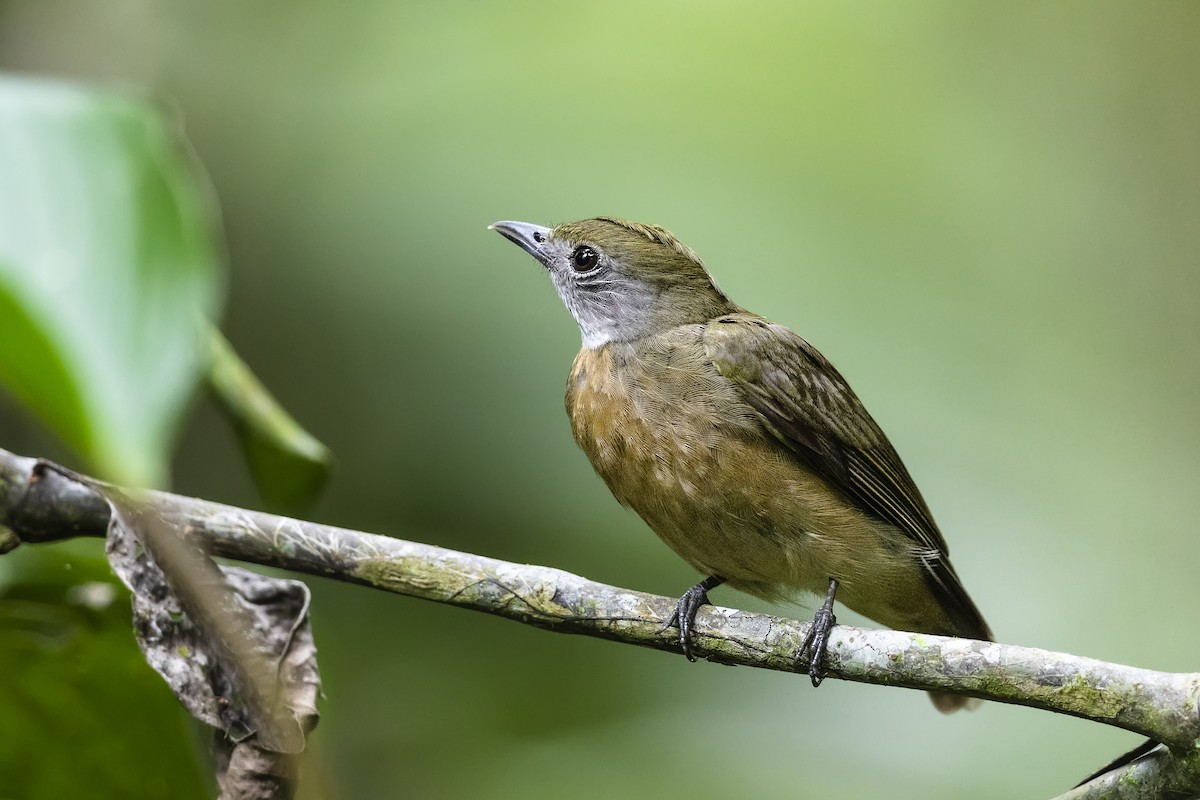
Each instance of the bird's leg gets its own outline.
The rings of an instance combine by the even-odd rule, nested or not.
[[[816,613],[803,642],[796,655],[796,662],[802,662],[807,655],[807,671],[814,687],[818,687],[825,677],[824,658],[832,628],[836,623],[833,607],[838,584],[836,579],[830,578],[826,597],[820,609]]]
[[[711,575],[686,591],[678,601],[675,610],[663,630],[675,626],[679,628],[679,638],[681,649],[688,660],[694,662],[696,658],[691,651],[691,641],[692,628],[699,609],[710,602],[707,594],[708,590],[715,588],[726,581],[725,576]]]

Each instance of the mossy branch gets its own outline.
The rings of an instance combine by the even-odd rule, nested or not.
[[[679,651],[676,632],[664,629],[676,600],[600,584],[554,568],[518,564],[403,540],[287,518],[162,492],[142,496],[166,522],[199,538],[213,555],[311,574],[490,613],[557,632],[583,634],[662,650]],[[1137,732],[1168,746],[1135,763],[1101,777],[1063,798],[1165,798],[1186,790],[1193,797],[1200,788],[1200,674],[1164,673],[1027,647],[893,631],[836,626],[830,640],[827,668],[830,678],[960,694],[1067,714]],[[47,542],[80,536],[105,536],[109,507],[93,490],[39,461],[0,451],[0,541]],[[803,673],[793,657],[808,627],[804,622],[711,606],[698,615],[693,652],[712,662]]]

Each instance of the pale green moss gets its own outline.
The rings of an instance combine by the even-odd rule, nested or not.
[[[1114,718],[1119,714],[1125,705],[1122,698],[1095,686],[1082,675],[1077,675],[1055,692],[1060,705],[1068,713]]]

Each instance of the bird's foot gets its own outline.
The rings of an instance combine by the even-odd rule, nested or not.
[[[828,643],[833,627],[836,623],[836,617],[833,611],[834,600],[838,586],[837,580],[831,578],[825,600],[816,613],[805,637],[795,657],[797,665],[806,666],[807,672],[814,687],[818,687],[826,676],[824,662]]]
[[[689,589],[680,598],[672,615],[662,630],[677,626],[679,630],[679,641],[683,653],[689,661],[697,661],[691,650],[691,637],[696,615],[701,607],[710,603],[707,592],[726,581],[724,577],[713,575],[705,579]]]

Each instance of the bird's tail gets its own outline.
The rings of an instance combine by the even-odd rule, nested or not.
[[[932,562],[926,562],[926,581],[946,617],[946,628],[942,630],[931,630],[926,632],[993,642],[992,632],[976,606],[967,593],[948,559],[943,558]],[[941,713],[950,713],[963,709],[974,710],[982,704],[980,699],[930,691],[930,700]]]
[[[981,699],[952,694],[935,692],[930,692],[929,696],[935,708],[942,713],[947,714],[963,709],[976,710],[982,703]]]

